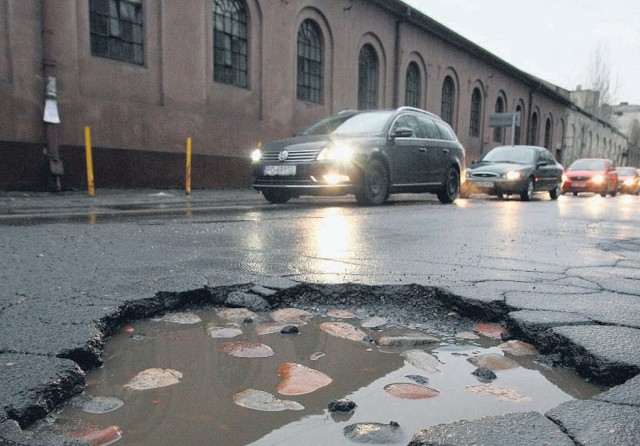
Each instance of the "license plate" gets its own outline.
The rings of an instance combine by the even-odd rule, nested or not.
[[[269,166],[264,166],[264,175],[271,176],[291,176],[296,175],[296,165],[273,165]]]
[[[482,188],[493,188],[494,186],[494,182],[490,181],[479,181],[472,183],[476,186]]]
[[[586,186],[586,183],[584,182],[573,182],[570,184],[574,187],[581,188]]]

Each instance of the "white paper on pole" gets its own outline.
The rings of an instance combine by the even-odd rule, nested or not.
[[[60,123],[60,119],[57,105],[57,101],[53,99],[46,99],[45,104],[44,114],[43,121],[49,123],[58,124]]]

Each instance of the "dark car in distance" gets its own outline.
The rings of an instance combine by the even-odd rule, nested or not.
[[[570,164],[565,173],[562,193],[571,193],[575,196],[582,192],[599,193],[603,198],[609,193],[613,198],[618,193],[618,175],[613,161],[603,158],[584,158],[577,160]]]
[[[416,108],[402,107],[392,110],[346,111],[326,118],[291,138],[267,143],[252,154],[252,185],[271,203],[282,203],[303,195],[342,195],[353,193],[360,205],[378,205],[384,203],[392,193],[435,193],[442,203],[452,203],[458,196],[465,163],[465,151],[451,127],[436,115]]]
[[[532,199],[534,192],[541,191],[548,192],[552,200],[557,199],[561,191],[563,168],[546,148],[535,146],[516,145],[512,146],[499,146],[492,149],[480,159],[472,163],[466,170],[466,178],[462,188],[461,196],[466,197],[473,193],[483,193],[496,196],[501,198],[505,195],[519,195],[522,201],[528,201]]]

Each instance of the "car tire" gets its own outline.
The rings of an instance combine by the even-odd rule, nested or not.
[[[561,191],[561,186],[559,183],[555,188],[549,191],[549,193],[551,200],[557,200],[559,196],[562,192]]]
[[[600,191],[600,196],[604,198],[605,197],[607,196],[607,191],[605,188],[601,193]]]
[[[288,202],[292,197],[290,193],[284,191],[276,190],[263,190],[262,193],[265,199],[271,203],[276,204],[283,204]]]
[[[614,190],[610,192],[611,197],[615,197],[617,194],[617,190]]]
[[[450,167],[447,172],[444,184],[442,189],[437,192],[437,196],[440,202],[444,204],[449,204],[453,203],[460,193],[460,176],[458,172],[454,167]]]
[[[372,160],[367,165],[354,186],[354,194],[358,204],[366,206],[373,206],[382,204],[389,198],[390,186],[389,177],[386,169],[380,161],[376,160]]]
[[[520,194],[521,201],[529,201],[532,199],[533,195],[534,187],[534,183],[533,178],[529,177],[527,180],[525,188]]]
[[[573,196],[578,196],[578,192],[573,192]]]

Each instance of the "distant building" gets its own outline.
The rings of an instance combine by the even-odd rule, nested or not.
[[[184,181],[184,150],[187,137],[193,137],[193,187],[249,186],[249,154],[258,142],[289,136],[313,121],[339,110],[361,108],[390,108],[408,104],[435,112],[451,123],[466,149],[469,162],[497,145],[514,142],[543,145],[551,149],[564,164],[581,155],[604,155],[620,161],[627,150],[625,136],[572,103],[569,92],[529,75],[398,0],[287,0],[212,0],[168,1],[134,0],[7,0],[0,2],[0,103],[0,189],[31,189],[47,187],[78,188],[85,187],[84,126],[91,127],[96,187],[181,187]],[[512,136],[510,128],[489,128],[489,114],[519,112],[523,122]]]
[[[612,117],[612,122],[621,132],[627,136],[629,141],[627,162],[631,166],[640,167],[640,105],[633,105],[626,103],[622,103],[611,107]]]

